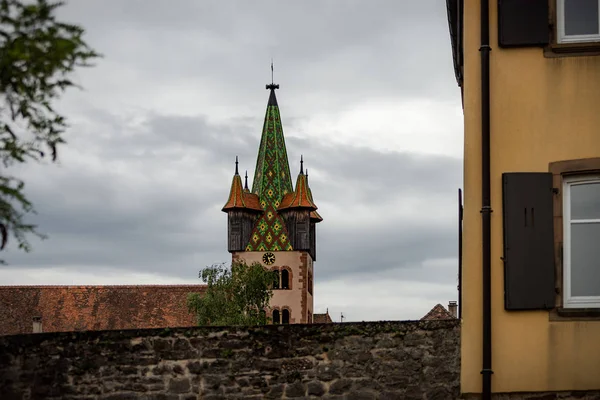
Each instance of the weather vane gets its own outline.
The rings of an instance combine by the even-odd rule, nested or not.
[[[272,83],[267,85],[266,84],[266,89],[275,90],[275,89],[279,89],[279,85],[278,84],[274,84],[274,73],[273,62],[273,58],[271,61],[271,71]]]

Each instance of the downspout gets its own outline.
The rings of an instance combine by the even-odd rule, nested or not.
[[[481,134],[482,158],[482,206],[481,210],[482,218],[482,287],[483,291],[482,304],[483,323],[482,330],[482,400],[491,400],[492,357],[491,340],[491,232],[491,214],[490,165],[490,60],[489,27],[489,0],[481,0],[480,13],[481,11],[480,24],[481,45],[480,49],[481,59],[481,118],[482,130]]]
[[[458,318],[460,319],[462,316],[462,242],[463,244],[462,235],[463,213],[462,195],[462,191],[459,187],[458,192],[458,203],[459,207],[458,212],[458,267]]]

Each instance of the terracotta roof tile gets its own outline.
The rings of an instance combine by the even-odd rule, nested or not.
[[[281,210],[289,208],[307,208],[315,211],[317,207],[312,200],[308,190],[308,186],[306,180],[306,176],[301,172],[298,176],[294,192],[286,194],[283,198],[279,207],[278,206],[278,210]]]
[[[44,332],[95,330],[134,329],[194,326],[196,321],[194,315],[189,313],[187,307],[187,293],[205,291],[206,285],[124,285],[122,286],[0,286],[0,335],[31,333],[33,329],[33,317],[41,317]]]
[[[323,219],[316,210],[315,211],[311,211],[310,215],[310,219],[313,220],[315,220],[316,224],[324,220]]]
[[[325,314],[313,314],[313,323],[318,324],[327,323],[331,323],[333,322],[328,313],[323,313]]]
[[[255,194],[248,192],[245,191],[244,194],[243,199],[244,197],[244,203],[248,209],[254,210],[262,212],[263,210],[260,204],[260,202],[259,197]]]
[[[221,211],[225,211],[233,209],[249,209],[254,211],[263,212],[263,209],[260,204],[259,197],[255,194],[245,191],[242,186],[241,177],[237,174],[235,174],[232,181],[229,197]]]
[[[440,304],[438,304],[432,308],[425,316],[420,319],[422,320],[440,320],[455,319],[455,318],[445,307]]]

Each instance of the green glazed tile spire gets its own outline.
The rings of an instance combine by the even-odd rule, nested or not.
[[[257,222],[246,249],[248,251],[265,251],[292,250],[285,225],[282,219],[277,213],[277,209],[284,195],[292,191],[292,182],[281,120],[275,92],[279,85],[270,84],[266,86],[270,93],[261,138],[252,188],[252,192],[259,196],[261,205],[265,211]]]

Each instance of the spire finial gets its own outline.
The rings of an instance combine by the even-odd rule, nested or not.
[[[236,164],[235,171],[235,175],[236,175],[240,174],[238,172],[238,156],[236,156],[235,166]]]
[[[273,73],[274,75],[273,62],[273,58],[271,61],[271,72],[272,80],[271,84],[267,84],[266,87],[267,91],[268,90],[274,91],[275,89],[279,89],[279,85],[278,84],[274,84]]]
[[[245,190],[249,190],[248,187],[248,176],[247,171],[246,169],[245,176],[245,184],[244,188]]]
[[[307,167],[305,175],[306,179],[306,183],[308,184],[308,169]]]
[[[303,171],[303,157],[301,154],[300,167],[300,174],[301,174],[305,173]]]

